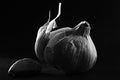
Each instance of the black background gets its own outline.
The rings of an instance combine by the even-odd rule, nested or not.
[[[74,0],[64,1],[59,1],[53,2],[55,1],[39,0],[40,1],[28,0],[24,1],[20,0],[21,1],[0,1],[0,79],[4,80],[9,79],[7,80],[13,79],[7,75],[7,71],[9,68],[16,60],[27,57],[31,58],[36,59],[35,53],[34,50],[34,45],[37,33],[38,28],[41,26],[47,21],[48,17],[48,11],[51,10],[51,16],[52,20],[57,14],[58,8],[58,2],[62,2],[62,10],[60,18],[57,19],[57,25],[61,27],[73,27],[75,26],[83,20],[85,20],[89,22],[91,26],[91,36],[94,43],[96,47],[98,55],[98,59],[96,64],[89,74],[89,72],[82,76],[75,76],[71,78],[67,77],[38,77],[39,76],[30,79],[45,79],[51,78],[56,79],[84,79],[93,79],[97,80],[112,78],[114,79],[119,77],[118,72],[120,71],[119,56],[119,45],[120,41],[119,36],[119,6],[119,2],[115,1],[111,2],[113,1],[86,1],[80,0],[76,1]],[[25,79],[21,78],[21,80]],[[29,79],[31,78],[26,78],[28,79],[31,80]]]

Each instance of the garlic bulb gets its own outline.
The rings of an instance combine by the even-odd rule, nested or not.
[[[97,59],[97,52],[94,44],[90,36],[90,29],[91,31],[90,24],[86,21],[82,21],[77,25],[73,28],[67,27],[63,28],[53,31],[51,30],[57,27],[56,19],[60,16],[61,12],[61,3],[59,3],[59,7],[58,14],[54,19],[50,21],[50,11],[49,14],[49,18],[47,22],[38,30],[38,32],[35,44],[35,51],[37,56],[41,62],[44,62],[54,66],[58,66],[62,69],[67,72],[79,72],[88,70],[93,67]]]

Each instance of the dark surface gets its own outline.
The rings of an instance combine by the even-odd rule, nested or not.
[[[98,54],[98,59],[96,64],[92,70],[83,74],[71,76],[59,76],[41,75],[32,77],[22,78],[18,78],[14,80],[38,80],[45,79],[43,80],[50,79],[64,80],[69,79],[81,79],[86,80],[90,79],[94,80],[109,79],[114,79],[119,78],[118,73],[120,71],[119,54],[119,45],[120,41],[119,36],[119,27],[118,23],[119,19],[119,2],[113,1],[115,2],[105,1],[98,1],[94,2],[80,1],[80,3],[79,0],[76,2],[72,1],[66,2],[62,2],[62,10],[60,18],[58,18],[57,22],[58,26],[62,26],[64,27],[68,26],[73,27],[83,20],[85,20],[89,22],[91,26],[91,36],[94,43],[96,47]],[[36,1],[30,1],[32,0],[23,1],[19,0],[21,1],[11,1],[7,2],[7,1],[0,2],[0,80],[10,80],[14,79],[12,78],[7,75],[7,71],[9,68],[16,60],[27,57],[31,58],[36,59],[36,58],[34,50],[34,45],[38,28],[44,24],[47,21],[48,17],[48,11],[51,10],[52,19],[56,16],[59,2],[49,2],[46,0],[40,1],[42,2]]]

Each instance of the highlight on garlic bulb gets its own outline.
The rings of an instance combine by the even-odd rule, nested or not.
[[[42,63],[46,63],[51,65],[60,67],[60,68],[66,72],[83,72],[88,70],[92,68],[95,63],[97,59],[97,52],[94,44],[90,36],[90,32],[91,28],[89,23],[86,21],[82,21],[77,25],[73,28],[67,27],[61,28],[57,30],[51,31],[55,28],[58,27],[56,21],[56,19],[60,16],[61,12],[61,3],[59,3],[58,14],[54,19],[50,21],[50,10],[49,13],[49,18],[47,22],[41,27],[39,28],[36,39],[35,45],[35,49],[36,55],[40,61]]]

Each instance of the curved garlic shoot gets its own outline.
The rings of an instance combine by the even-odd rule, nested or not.
[[[48,25],[45,33],[47,34],[48,33],[53,29],[57,27],[56,21],[55,20],[60,16],[61,12],[61,3],[59,3],[59,7],[57,16],[52,20],[50,21]],[[49,13],[49,19],[50,17],[50,11]]]

